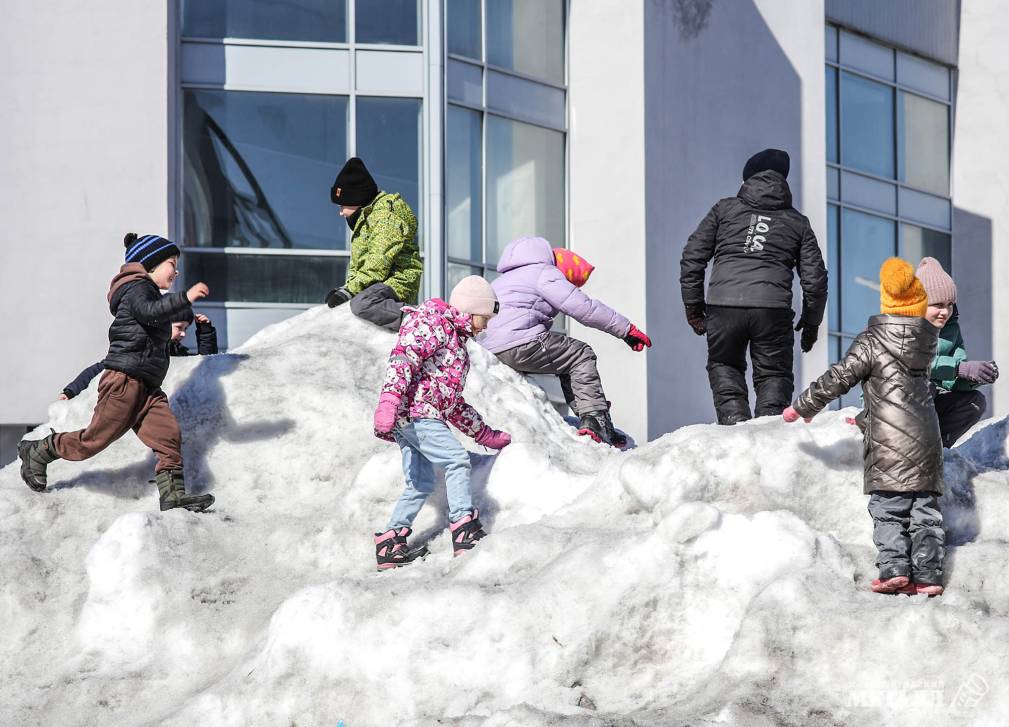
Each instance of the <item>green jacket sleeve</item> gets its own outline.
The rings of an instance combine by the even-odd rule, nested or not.
[[[960,363],[968,359],[962,337],[958,330],[952,344],[951,350],[944,354],[937,355],[932,362],[931,380],[936,386],[948,391],[957,390],[970,390],[977,387],[973,384],[957,377],[957,369]]]
[[[366,250],[359,267],[352,272],[345,285],[349,292],[356,295],[372,284],[385,282],[389,278],[396,258],[410,240],[409,231],[405,223],[392,214],[385,214],[371,222],[366,243]]]

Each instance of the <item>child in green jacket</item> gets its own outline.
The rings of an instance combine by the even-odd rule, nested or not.
[[[954,282],[935,258],[925,257],[920,262],[917,272],[928,296],[927,320],[941,327],[936,355],[933,360],[930,374],[936,411],[938,415],[943,446],[949,448],[968,430],[982,418],[987,408],[986,398],[976,387],[994,383],[1000,373],[994,361],[968,360],[958,321],[957,303],[957,290]]]
[[[382,192],[360,158],[355,157],[348,160],[338,175],[331,190],[331,201],[341,207],[341,216],[345,218],[352,231],[350,264],[345,284],[329,292],[325,301],[330,308],[350,301],[352,311],[356,316],[394,332],[399,330],[404,305],[416,303],[424,267],[416,240],[417,222],[415,215],[401,195]]]

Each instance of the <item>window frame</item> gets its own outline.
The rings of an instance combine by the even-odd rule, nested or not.
[[[446,40],[443,50],[445,85],[443,117],[445,121],[443,135],[447,132],[448,109],[452,106],[479,113],[481,121],[480,145],[481,235],[481,260],[471,260],[448,255],[447,228],[443,230],[442,279],[447,287],[449,265],[465,266],[477,271],[484,277],[497,274],[496,265],[489,262],[487,257],[488,229],[487,131],[489,116],[559,132],[563,137],[564,224],[565,248],[570,242],[570,228],[569,200],[570,192],[570,99],[568,91],[569,79],[569,36],[570,0],[562,0],[564,44],[563,54],[564,64],[563,71],[564,83],[560,84],[492,64],[487,62],[487,2],[493,0],[480,0],[480,16],[481,50],[479,59],[448,52],[448,0],[445,1],[442,26],[443,36]],[[564,93],[564,120],[561,126],[536,121],[488,107],[487,89],[489,72],[518,79]],[[448,90],[449,61],[480,70],[480,105],[449,97]],[[443,148],[442,169],[448,169],[448,144],[446,139]],[[447,205],[447,191],[443,189],[443,204]],[[447,218],[447,207],[442,215]],[[449,294],[447,288],[442,294]]]
[[[433,95],[427,72],[431,52],[429,17],[431,12],[441,12],[441,3],[418,2],[419,46],[356,43],[356,3],[363,0],[346,0],[347,41],[339,43],[226,37],[220,38],[191,37],[182,35],[182,5],[178,3],[171,19],[175,29],[174,56],[170,63],[175,75],[169,81],[174,97],[170,99],[169,150],[170,154],[169,225],[173,239],[178,239],[184,229],[185,201],[184,146],[182,118],[184,91],[191,90],[239,91],[257,93],[285,93],[305,95],[344,96],[347,100],[347,157],[357,156],[357,97],[417,99],[420,103],[418,185],[418,216],[422,222],[417,235],[422,257],[431,259],[434,226],[439,223],[432,219],[431,169],[433,152],[438,148],[432,141],[432,129],[441,124],[432,115],[441,105]],[[349,84],[346,93],[308,90],[286,85],[282,82],[255,87],[237,83],[210,83],[187,81],[183,77],[182,62],[186,47],[200,45],[250,47],[268,49],[292,48],[345,55],[349,63]],[[389,90],[376,91],[357,88],[357,62],[358,52],[411,53],[420,58],[424,69],[423,88],[418,93]],[[197,247],[185,245],[186,254],[228,255],[233,254],[278,255],[289,257],[341,257],[350,259],[349,232],[345,232],[347,246],[343,249],[293,248],[250,248],[230,246]],[[222,300],[209,302],[209,306],[228,308],[278,308],[307,309],[314,304]],[[426,271],[423,284],[427,290],[432,286],[431,276]],[[334,220],[334,234],[340,234],[339,219]]]

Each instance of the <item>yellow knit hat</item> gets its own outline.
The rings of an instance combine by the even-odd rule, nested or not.
[[[913,317],[924,317],[928,304],[928,297],[922,284],[916,276],[913,266],[906,261],[896,257],[891,257],[882,264],[880,271],[880,287],[881,313],[884,314]]]

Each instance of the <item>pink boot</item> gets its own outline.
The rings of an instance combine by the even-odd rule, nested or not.
[[[422,558],[428,554],[427,546],[411,549],[407,543],[407,538],[412,532],[410,528],[404,527],[398,530],[391,529],[381,533],[375,533],[374,538],[376,549],[377,566],[379,571],[398,567],[409,564],[418,558]]]
[[[454,557],[473,548],[478,540],[486,536],[479,519],[479,510],[475,509],[456,522],[450,524],[454,553]]]
[[[937,584],[933,584],[915,583],[914,585],[916,593],[920,595],[924,594],[930,597],[938,596],[942,595],[944,591],[944,586]]]
[[[909,584],[910,580],[908,576],[897,576],[885,580],[875,579],[872,582],[871,588],[873,592],[888,594],[896,593],[902,589],[906,588]]]

